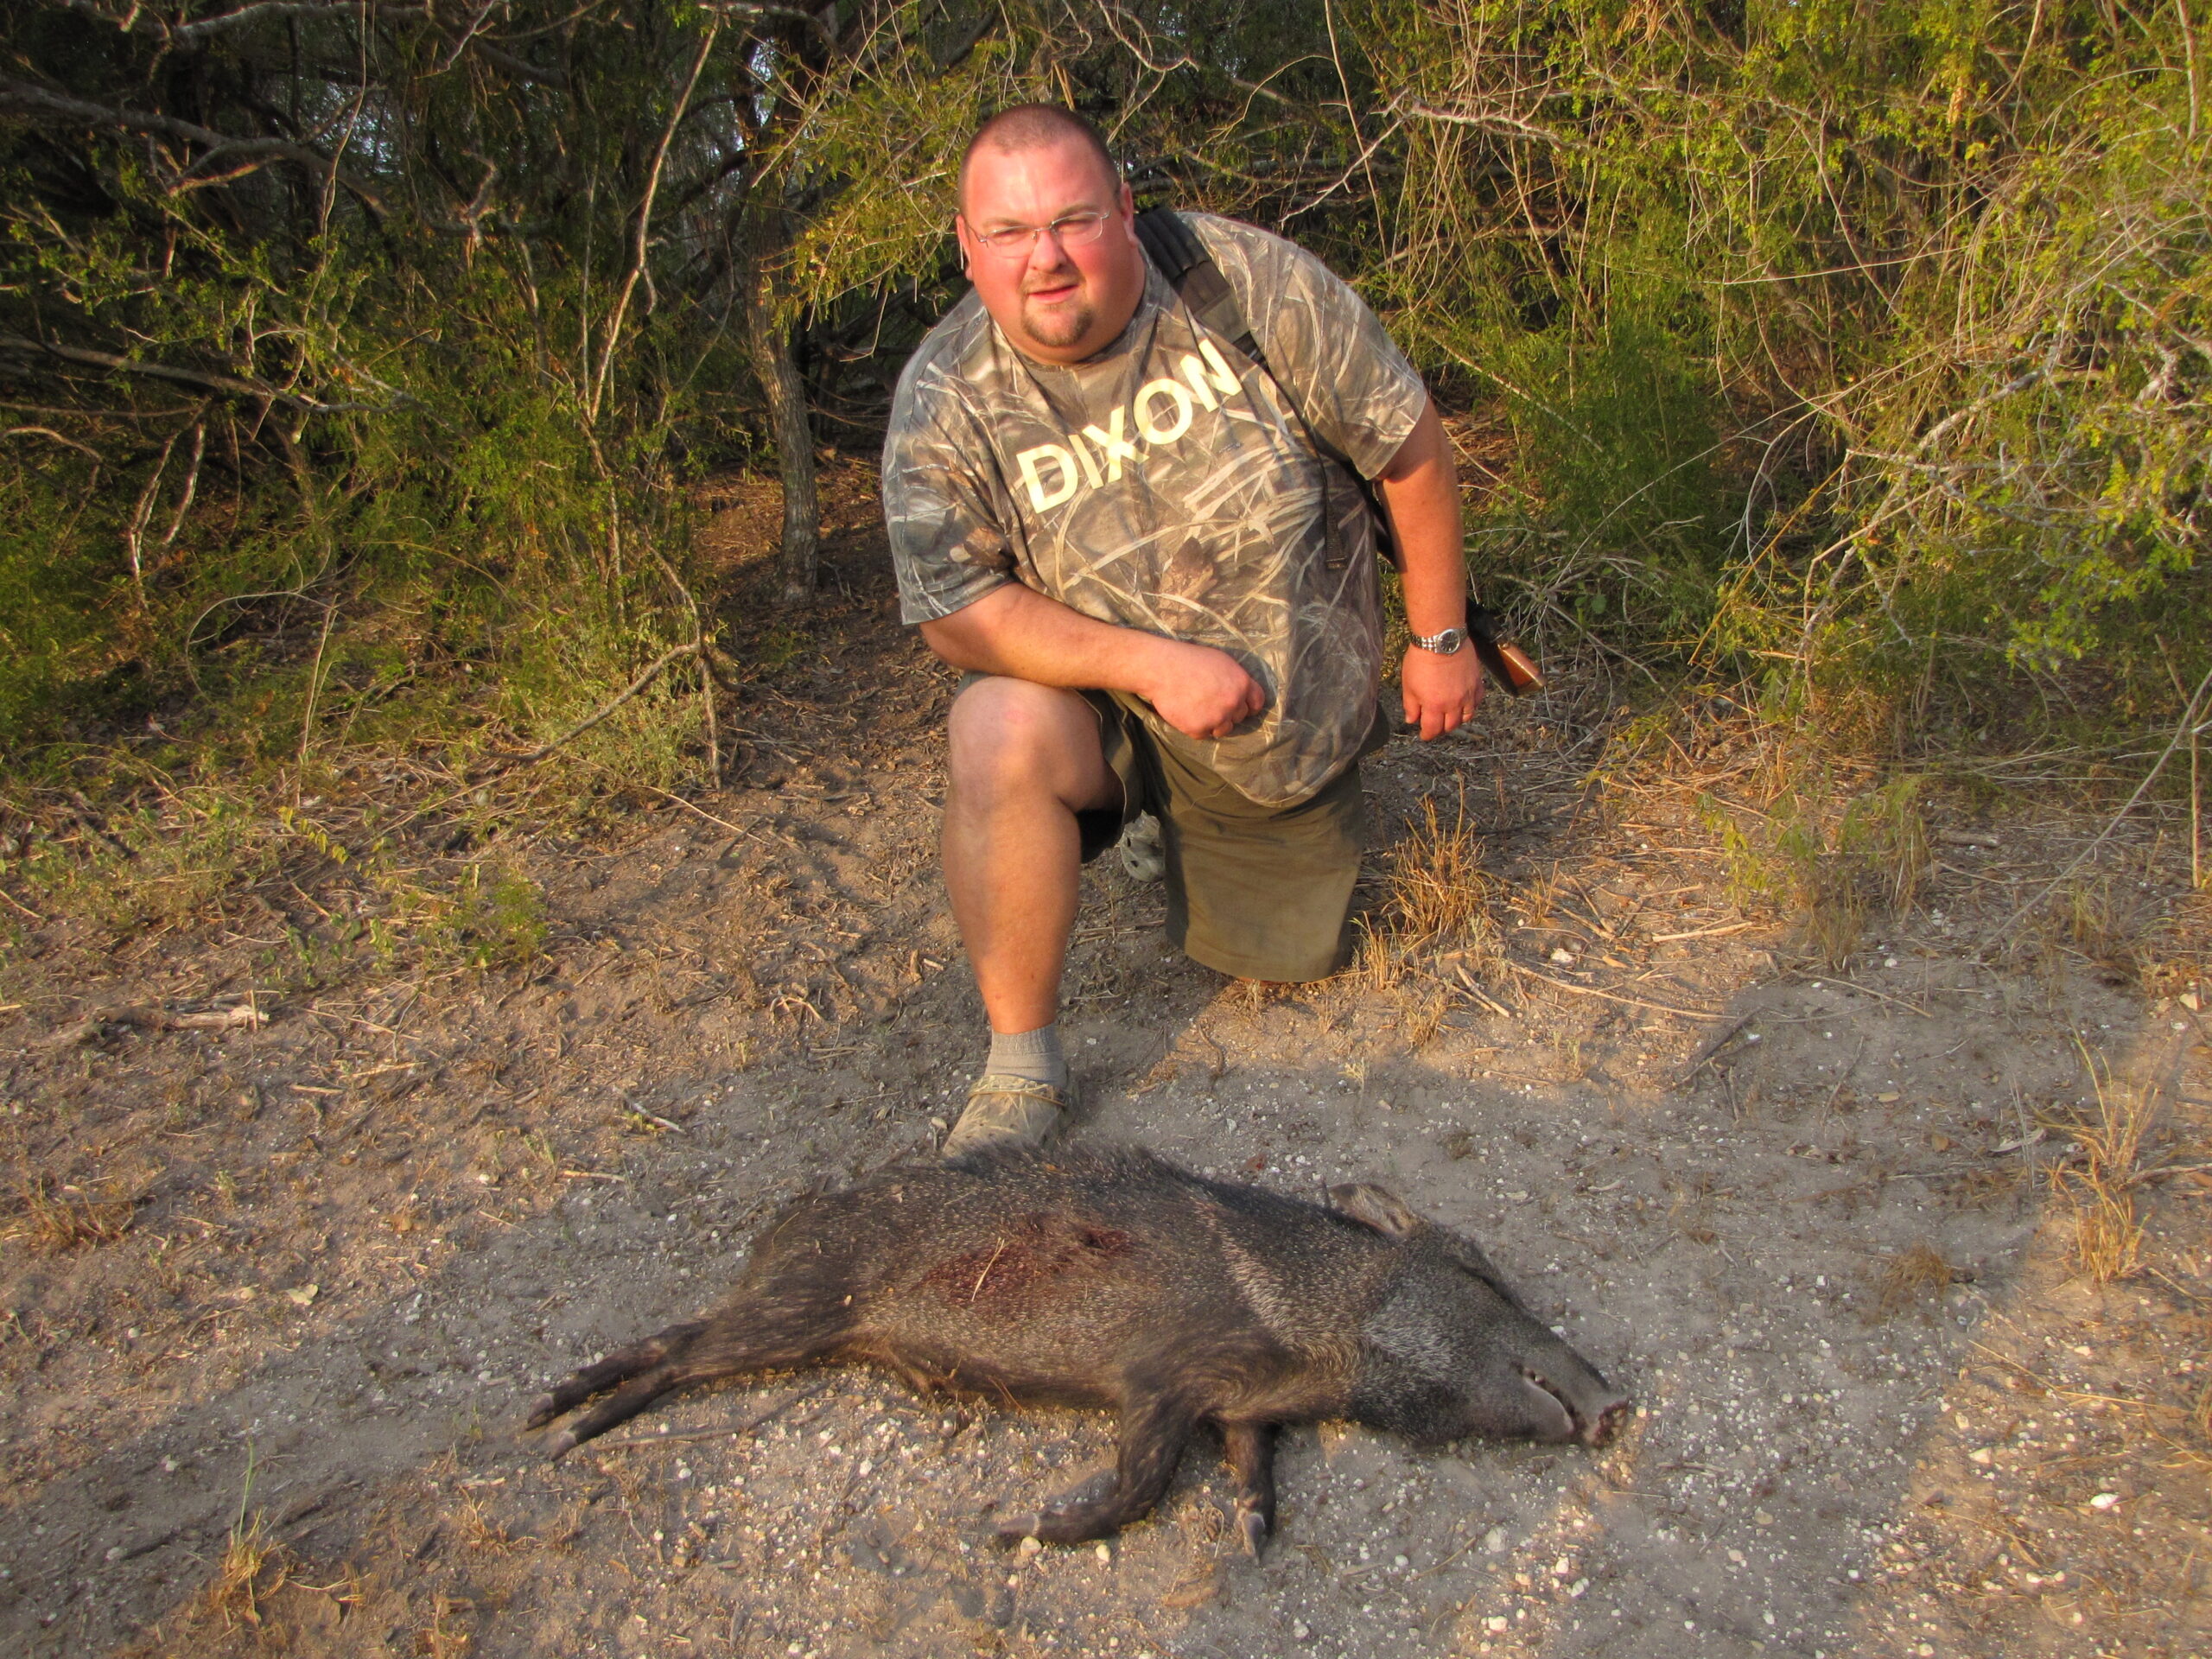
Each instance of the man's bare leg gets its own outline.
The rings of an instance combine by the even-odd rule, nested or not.
[[[1065,957],[1075,918],[1080,867],[1077,811],[1118,806],[1121,784],[1103,759],[1096,710],[1076,692],[993,676],[975,683],[957,696],[950,721],[951,785],[943,823],[942,857],[950,897],[992,1029],[998,1033],[1027,1033],[1055,1022]]]

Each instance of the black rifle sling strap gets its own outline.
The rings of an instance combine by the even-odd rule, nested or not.
[[[1370,512],[1379,554],[1399,564],[1388,517],[1376,488],[1344,454],[1315,435],[1287,385],[1272,371],[1224,274],[1189,225],[1172,209],[1157,207],[1135,215],[1135,229],[1148,257],[1205,329],[1225,339],[1274,383],[1315,454],[1341,465],[1357,485]],[[1515,696],[1523,695],[1543,683],[1535,664],[1516,647],[1498,639],[1494,616],[1469,591],[1466,629],[1485,668]],[[1328,569],[1341,570],[1348,560],[1330,488],[1328,465],[1323,464],[1320,480]]]
[[[1346,458],[1316,435],[1289,389],[1270,367],[1223,272],[1185,221],[1172,209],[1156,207],[1136,215],[1134,226],[1148,256],[1205,330],[1224,338],[1274,384],[1314,454],[1325,460],[1319,474],[1328,569],[1341,570],[1349,560],[1330,486],[1328,460],[1341,465],[1358,482],[1374,515],[1379,550],[1390,552],[1388,521],[1370,486]]]

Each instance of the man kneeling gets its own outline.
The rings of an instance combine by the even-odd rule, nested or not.
[[[944,877],[993,1033],[989,1057],[944,1150],[1046,1138],[1073,1103],[1056,1016],[1081,867],[1146,814],[1159,823],[1172,941],[1201,963],[1239,978],[1309,982],[1344,965],[1364,817],[1357,762],[1389,730],[1376,701],[1382,654],[1375,520],[1358,480],[1374,480],[1398,550],[1414,644],[1402,663],[1403,715],[1430,740],[1471,719],[1482,695],[1481,671],[1465,641],[1465,585],[1456,479],[1449,444],[1421,381],[1363,302],[1312,256],[1257,228],[1198,213],[1183,219],[1228,286],[1249,352],[1199,315],[1147,257],[1129,194],[1095,128],[1065,109],[1026,105],[994,116],[972,139],[961,171],[957,236],[973,290],[930,333],[901,375],[885,454],[882,492],[905,617],[943,659],[968,671],[950,716],[951,785],[942,836]]]

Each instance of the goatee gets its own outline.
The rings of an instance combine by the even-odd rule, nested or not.
[[[1057,349],[1073,345],[1090,331],[1096,319],[1095,310],[1088,304],[1077,302],[1045,309],[1025,303],[1023,321],[1026,330],[1040,345]]]

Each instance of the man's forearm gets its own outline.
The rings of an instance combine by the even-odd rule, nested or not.
[[[1220,650],[1099,621],[1020,584],[1007,583],[949,617],[922,624],[925,639],[936,653],[956,667],[1061,688],[1124,692],[1142,698],[1171,726],[1193,737],[1224,737],[1264,708],[1264,691],[1240,664]]]
[[[1465,625],[1467,588],[1456,467],[1448,436],[1432,402],[1377,482],[1400,554],[1402,584],[1408,624],[1416,634],[1427,635]]]
[[[1449,440],[1432,402],[1378,482],[1398,547],[1407,620],[1417,639],[1465,626],[1467,594],[1456,468]],[[1456,728],[1472,716],[1482,698],[1482,674],[1474,652],[1464,646],[1449,655],[1409,646],[1402,665],[1401,685],[1405,715],[1427,741]]]
[[[1097,620],[1019,583],[1007,583],[950,616],[920,625],[925,641],[938,657],[958,668],[1065,688],[1119,690],[1143,696],[1156,675],[1157,646],[1170,643],[1153,635]]]

